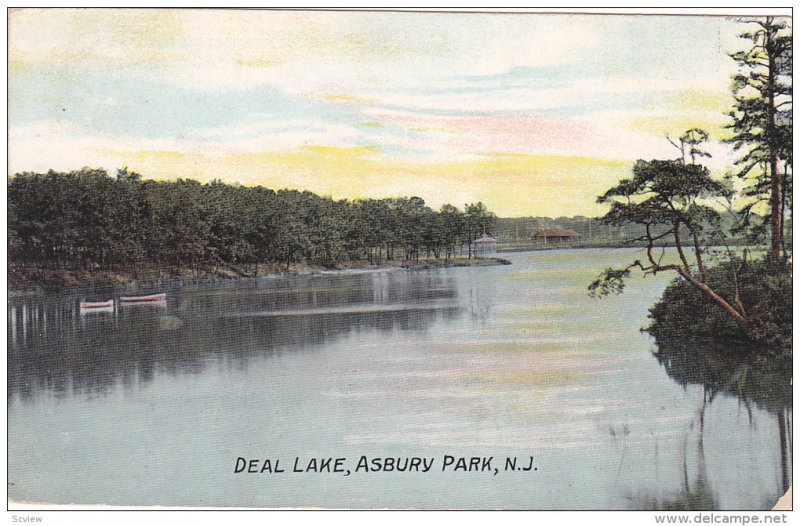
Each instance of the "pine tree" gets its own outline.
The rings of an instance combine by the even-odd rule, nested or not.
[[[765,201],[769,203],[769,213],[767,217],[770,233],[770,258],[779,259],[783,243],[783,225],[784,209],[787,204],[786,189],[791,175],[792,93],[791,75],[792,59],[792,38],[786,24],[771,17],[748,22],[757,26],[755,30],[742,33],[739,38],[748,40],[751,44],[748,50],[735,52],[730,55],[739,65],[739,72],[734,76],[732,89],[734,97],[733,110],[728,114],[732,120],[728,127],[734,135],[728,140],[741,155],[737,162],[735,176],[749,182],[745,195],[752,199],[742,211],[749,216],[755,206]]]

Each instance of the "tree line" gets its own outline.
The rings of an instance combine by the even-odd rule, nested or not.
[[[198,270],[220,264],[244,265],[305,263],[326,266],[347,260],[367,260],[372,263],[396,259],[417,260],[421,257],[452,258],[466,250],[465,255],[473,257],[472,242],[493,227],[495,216],[483,203],[466,204],[463,210],[448,204],[434,211],[420,197],[375,199],[336,200],[306,191],[282,190],[228,184],[217,180],[205,184],[183,178],[173,182],[145,180],[138,174],[123,168],[113,177],[103,170],[86,168],[74,172],[18,173],[8,181],[8,246],[10,260],[16,265],[55,269],[113,269],[155,266],[176,270]]]
[[[599,218],[580,216],[554,218],[542,216],[532,217],[498,218],[493,231],[497,236],[498,243],[504,244],[518,244],[524,246],[534,244],[533,236],[539,229],[558,228],[572,230],[577,233],[579,237],[568,244],[571,246],[600,245],[612,247],[636,246],[641,247],[646,246],[645,239],[646,231],[643,225],[632,222],[621,224],[611,224]],[[720,219],[722,231],[729,232],[737,225],[733,218],[723,215]],[[728,237],[728,243],[739,246],[743,242],[736,237]],[[791,215],[785,221],[784,230],[788,232],[792,230]]]

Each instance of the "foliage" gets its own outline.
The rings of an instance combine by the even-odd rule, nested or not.
[[[690,318],[681,327],[692,334],[702,334],[707,327],[715,335],[730,334],[759,341],[769,346],[784,347],[786,336],[780,332],[791,328],[791,300],[788,301],[788,320],[784,301],[786,280],[781,277],[789,276],[787,290],[791,290],[791,276],[787,274],[785,260],[772,258],[769,263],[755,263],[747,260],[748,250],[744,250],[742,258],[735,256],[732,250],[726,249],[728,261],[708,270],[704,259],[711,254],[710,247],[716,244],[724,244],[727,236],[721,229],[720,216],[716,209],[703,203],[712,197],[720,197],[730,200],[733,194],[728,186],[711,178],[708,169],[693,162],[686,164],[684,145],[691,145],[690,156],[693,160],[702,153],[698,146],[707,135],[701,130],[692,129],[680,138],[681,159],[672,160],[636,161],[632,177],[624,179],[598,198],[598,202],[611,204],[610,211],[602,218],[606,223],[618,225],[633,222],[645,227],[646,259],[634,261],[623,269],[607,269],[588,287],[590,295],[597,297],[624,291],[625,280],[636,267],[646,275],[666,271],[675,272],[681,278],[679,289],[668,289],[661,304],[667,303],[679,314]],[[667,238],[672,238],[680,262],[665,262]],[[684,239],[690,240],[691,253],[684,249]],[[691,318],[697,312],[710,314]],[[662,233],[656,234],[656,228],[662,228]]]
[[[675,271],[687,280],[695,280],[701,284],[705,279],[704,248],[712,238],[719,237],[720,218],[716,210],[704,203],[704,199],[728,195],[727,186],[712,179],[707,168],[696,164],[686,164],[683,159],[667,160],[638,161],[634,164],[632,176],[622,180],[598,198],[598,203],[610,204],[610,209],[601,220],[610,225],[638,224],[644,228],[644,236],[639,239],[646,243],[647,260],[637,260],[623,269],[607,269],[589,288],[591,295],[598,296],[622,292],[625,280],[633,268],[638,268],[646,274],[654,274],[665,271]],[[667,263],[662,260],[666,246],[675,246],[680,257],[680,263]],[[690,263],[683,246],[685,237],[691,240],[694,262]]]
[[[624,291],[625,285],[625,279],[630,276],[630,269],[615,269],[609,267],[595,280],[588,286],[590,296],[597,298],[612,294],[620,294]]]
[[[496,216],[487,209],[483,203],[469,204],[465,205],[466,241],[469,246],[469,255],[472,256],[472,245],[474,241],[483,234],[489,232],[495,224]]]
[[[8,181],[8,247],[11,262],[24,266],[61,269],[107,269],[148,264],[180,269],[198,269],[207,265],[275,263],[289,264],[302,262],[329,266],[347,259],[367,259],[372,262],[396,258],[417,259],[431,255],[453,257],[462,244],[471,244],[476,233],[492,226],[494,215],[481,203],[466,205],[464,212],[449,204],[434,212],[420,197],[347,201],[294,190],[275,191],[261,187],[245,187],[216,181],[206,184],[180,178],[174,182],[143,180],[140,175],[123,168],[112,179],[104,170],[86,169],[65,173],[21,173]]]
[[[669,142],[681,152],[681,160],[686,162],[687,154],[690,159],[694,165],[698,157],[705,157],[710,159],[711,155],[702,149],[701,145],[709,140],[709,136],[707,132],[699,128],[693,128],[688,130],[678,139],[678,143],[673,142],[667,135]]]
[[[734,98],[733,108],[728,114],[731,121],[728,126],[732,134],[727,140],[740,155],[732,176],[738,178],[744,186],[742,196],[745,204],[741,211],[747,218],[748,231],[758,241],[765,241],[769,225],[772,257],[777,259],[783,246],[785,208],[791,209],[792,125],[792,36],[785,23],[777,21],[772,17],[747,22],[755,26],[754,30],[741,33],[740,38],[748,41],[749,49],[730,54],[739,66],[739,72],[734,76],[732,87]],[[762,216],[754,213],[762,203],[768,204],[768,212]]]
[[[746,341],[757,339],[766,354],[776,356],[791,356],[792,328],[792,282],[791,269],[784,264],[767,260],[745,262],[736,258],[735,260],[710,269],[707,273],[707,285],[732,303],[736,292],[734,284],[730,279],[732,265],[738,266],[739,294],[749,321],[749,332],[745,331],[703,294],[685,280],[676,280],[667,287],[661,299],[649,310],[652,323],[646,330],[658,338],[671,338],[678,334],[691,334],[695,338],[710,338]]]

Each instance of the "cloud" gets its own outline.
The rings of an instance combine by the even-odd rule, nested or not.
[[[468,75],[495,75],[520,67],[537,67],[568,64],[580,61],[585,54],[609,37],[603,27],[603,17],[593,16],[563,16],[541,15],[532,20],[523,16],[488,17],[481,21],[481,37],[491,33],[494,38],[484,39],[477,39],[472,60],[466,71]]]
[[[177,176],[228,177],[234,180],[301,187],[342,195],[370,195],[419,188],[440,197],[459,187],[460,199],[490,199],[500,210],[521,211],[526,203],[549,210],[537,190],[523,200],[526,184],[546,190],[558,188],[556,181],[613,182],[625,172],[608,174],[637,158],[662,158],[676,155],[663,134],[679,135],[687,127],[700,126],[719,136],[729,77],[736,65],[725,54],[740,28],[719,17],[632,17],[414,13],[172,10],[20,9],[9,14],[10,122],[10,170],[70,169],[88,164],[114,167],[125,164],[160,177]],[[724,147],[711,147],[717,169],[729,161]],[[567,205],[583,194],[589,209],[594,197],[576,190]],[[584,178],[570,178],[578,170]]]
[[[272,122],[269,115],[263,115],[260,120],[228,126],[189,131],[185,137],[190,140],[204,143],[217,149],[231,152],[242,151],[286,151],[313,144],[325,144],[336,147],[346,147],[366,138],[364,133],[355,126],[328,122],[320,120],[291,120]]]
[[[126,135],[98,135],[92,128],[65,121],[45,121],[19,127],[12,127],[9,131],[9,165],[13,171],[28,170],[44,170],[74,165],[74,159],[82,155],[87,160],[80,164],[95,164],[106,158],[101,152],[118,151],[173,151],[188,155],[193,154],[224,156],[265,152],[286,152],[321,144],[331,147],[348,148],[365,139],[362,131],[353,126],[312,121],[299,120],[276,123],[268,122],[255,121],[233,126],[193,130],[177,138],[148,139]]]
[[[9,140],[16,140],[28,138],[49,137],[54,139],[68,137],[81,133],[81,128],[77,124],[67,121],[49,120],[45,120],[22,126],[13,127],[9,128]]]
[[[631,125],[632,118],[642,118],[638,113],[608,113],[587,117],[541,117],[524,115],[512,116],[446,116],[385,110],[373,108],[367,111],[370,117],[384,122],[400,125],[418,133],[395,135],[384,133],[371,135],[370,139],[380,145],[385,144],[457,158],[461,155],[478,155],[485,152],[566,156],[582,155],[604,159],[660,158],[673,156],[672,148],[663,136],[665,132],[679,134],[686,129],[664,129],[659,120],[647,122],[654,133],[645,133]]]
[[[347,90],[357,87],[422,84],[462,76],[491,76],[523,67],[534,68],[579,64],[587,68],[608,70],[611,64],[624,70],[636,66],[619,61],[615,53],[631,63],[629,53],[653,53],[652,49],[641,49],[641,39],[658,26],[701,28],[707,32],[714,22],[703,23],[687,18],[663,17],[653,23],[640,20],[644,17],[413,13],[248,11],[113,9],[21,9],[10,15],[9,55],[12,61],[68,64],[79,71],[108,69],[134,71],[201,90],[245,90],[261,84],[273,84],[293,93]],[[670,59],[680,64],[693,47],[684,42],[670,49]],[[596,60],[598,50],[606,50]],[[695,52],[695,62],[703,55]]]

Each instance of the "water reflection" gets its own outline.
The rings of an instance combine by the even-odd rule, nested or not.
[[[791,429],[791,398],[787,391],[746,387],[750,384],[766,387],[786,379],[762,380],[711,353],[685,348],[686,341],[661,342],[656,361],[648,353],[648,337],[637,333],[646,312],[668,281],[648,280],[618,301],[599,304],[587,297],[585,287],[599,266],[616,266],[627,253],[551,252],[514,255],[514,266],[368,274],[335,274],[252,280],[168,289],[167,306],[129,305],[105,315],[79,316],[78,297],[12,299],[9,305],[9,478],[14,484],[11,497],[18,500],[133,505],[170,505],[473,508],[487,505],[517,509],[751,509],[772,507],[784,481],[790,482],[791,441],[777,441]],[[284,455],[390,456],[462,454],[535,455],[540,463],[535,476],[383,476],[290,478],[241,478],[231,473],[231,458],[272,452]],[[197,460],[185,470],[186,457]]]
[[[717,397],[736,397],[748,413],[751,429],[755,429],[753,405],[773,416],[777,430],[780,472],[779,496],[791,485],[792,445],[791,429],[792,421],[791,359],[783,361],[764,357],[757,347],[736,342],[723,342],[711,340],[691,340],[677,335],[673,337],[657,337],[654,355],[672,380],[683,386],[700,385],[702,390],[696,413],[689,422],[682,441],[680,459],[682,476],[680,493],[659,499],[646,499],[636,507],[663,510],[710,510],[719,508],[718,501],[709,482],[704,449],[705,413]]]
[[[210,360],[223,360],[244,368],[253,357],[318,349],[322,345],[361,331],[387,332],[408,330],[425,331],[441,318],[449,319],[459,316],[461,310],[454,301],[457,295],[453,282],[446,277],[426,274],[396,276],[388,272],[337,276],[298,276],[280,279],[260,280],[169,290],[167,304],[126,305],[109,312],[80,315],[77,297],[65,297],[44,301],[28,298],[16,298],[10,302],[8,312],[8,404],[16,394],[22,400],[31,400],[44,390],[62,398],[75,393],[105,394],[120,383],[127,387],[152,380],[156,371],[172,374],[189,374],[201,372]]]

